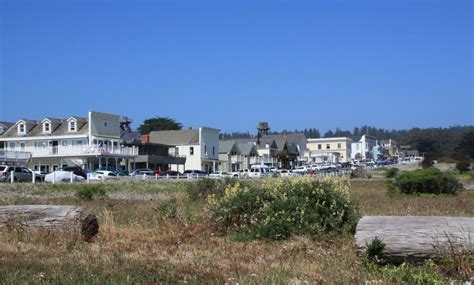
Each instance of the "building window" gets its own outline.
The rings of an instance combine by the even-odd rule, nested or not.
[[[194,147],[190,147],[190,155],[194,155]]]
[[[204,146],[204,152],[207,157],[207,146]]]
[[[337,147],[339,148],[337,149],[341,149],[342,147],[341,143],[338,143]]]
[[[75,121],[71,121],[70,123],[69,121],[69,131],[71,132],[75,132],[76,130],[76,123]]]
[[[66,140],[62,140],[62,146],[68,146],[68,141]]]
[[[15,150],[16,144],[15,146],[15,142],[10,142],[9,145],[9,149],[11,150]]]
[[[25,124],[22,123],[18,125],[18,133],[23,134],[25,134]]]
[[[320,144],[318,144],[318,149],[321,150],[322,149],[322,145]]]
[[[330,144],[326,144],[326,149],[330,149]]]
[[[108,126],[108,122],[106,121],[103,122],[104,127],[107,127]]]
[[[20,149],[21,150],[25,150],[26,146],[26,142],[21,142],[19,143]]]
[[[212,151],[214,157],[215,154],[215,147],[213,145]]]
[[[50,123],[44,123],[43,127],[44,127],[43,131],[46,133],[50,133],[50,126],[51,128]]]

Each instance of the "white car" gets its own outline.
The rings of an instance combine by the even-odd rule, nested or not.
[[[264,165],[252,165],[249,174],[248,178],[264,178],[270,176],[270,171],[268,166]]]
[[[96,172],[91,174],[90,177],[91,180],[103,180],[101,181],[108,180],[113,180],[117,179],[117,176],[114,172],[110,171],[105,171],[99,170],[101,171],[96,171]]]
[[[211,172],[213,173],[209,174],[209,178],[217,179],[224,178],[229,178],[234,176],[231,173],[227,172],[219,171],[215,171],[217,172]]]
[[[293,173],[299,173],[304,174],[308,172],[308,170],[312,170],[306,166],[299,166],[292,170]]]
[[[44,181],[47,182],[51,183],[58,182],[70,182],[71,180],[71,174],[73,182],[80,182],[85,180],[84,177],[77,175],[76,176],[73,172],[67,171],[58,170],[48,174],[44,177]]]
[[[248,169],[241,169],[240,171],[239,169],[238,176],[239,178],[243,178],[245,179],[249,178],[249,174],[250,170]]]
[[[301,175],[298,173],[291,172],[290,170],[286,169],[279,169],[278,172],[281,177],[296,177]]]

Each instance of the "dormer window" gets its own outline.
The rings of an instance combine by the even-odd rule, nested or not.
[[[24,123],[20,123],[18,126],[18,133],[21,134],[25,134],[26,132],[26,127]]]
[[[49,122],[45,122],[43,125],[43,132],[46,133],[51,133],[51,124]]]
[[[69,124],[69,132],[76,132],[76,122],[74,121],[70,121]]]

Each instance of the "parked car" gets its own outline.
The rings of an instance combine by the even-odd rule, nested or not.
[[[189,178],[203,178],[208,176],[208,173],[205,172],[200,170],[185,170],[183,173],[183,175],[187,176]]]
[[[224,178],[230,178],[234,176],[231,173],[227,172],[219,171],[215,171],[217,172],[211,172],[213,173],[209,174],[209,178],[217,179]]]
[[[87,178],[87,173],[81,167],[77,166],[68,166],[60,169],[60,170],[68,172],[72,172],[76,175],[81,176],[85,179]]]
[[[294,173],[299,173],[304,174],[308,172],[308,170],[309,170],[311,169],[306,166],[301,166],[297,167],[290,171]]]
[[[252,165],[249,174],[248,178],[262,178],[269,177],[270,175],[270,171],[268,166],[264,165]]]
[[[117,176],[129,176],[129,174],[128,170],[120,169],[113,171]]]
[[[11,172],[14,171],[14,181],[15,181],[31,182],[34,174],[36,180],[40,181],[44,180],[42,175],[36,173],[29,169],[25,167],[17,167],[2,165],[0,165],[0,181],[2,181],[6,182],[11,181]]]
[[[80,182],[85,180],[85,178],[79,175],[74,174],[74,172],[70,171],[66,171],[58,170],[51,173],[50,173],[45,176],[44,181],[47,182],[53,183],[54,182],[70,182],[71,180],[71,172],[72,174],[73,182]]]
[[[130,173],[130,176],[136,177],[137,176],[155,176],[155,172],[153,170],[149,169],[137,169]]]
[[[177,171],[169,170],[163,172],[159,175],[161,176],[178,177],[178,176],[185,177],[183,174]]]
[[[101,170],[103,171],[97,171],[90,176],[90,179],[93,180],[103,180],[101,181],[110,180],[115,180],[119,177],[112,171],[105,171]]]
[[[242,169],[238,171],[238,178],[242,178],[246,179],[249,178],[249,174],[250,170],[248,169]]]

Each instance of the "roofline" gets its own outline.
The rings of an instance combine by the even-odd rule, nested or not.
[[[352,139],[348,137],[333,137],[329,138],[310,138],[306,140],[309,142],[313,142],[329,140],[351,140],[352,142]]]

